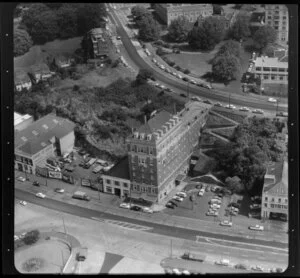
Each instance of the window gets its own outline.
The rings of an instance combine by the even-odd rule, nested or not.
[[[106,189],[106,190],[108,193],[112,193],[112,188],[107,186]]]
[[[272,73],[273,72],[277,72],[277,68],[271,68]]]
[[[279,79],[282,80],[283,80],[283,77],[281,75]]]
[[[270,71],[270,68],[268,67],[263,67],[263,71]]]
[[[288,199],[285,199],[285,203],[288,203]]]
[[[256,67],[257,72],[258,71],[261,71],[261,67]]]
[[[120,182],[118,181],[114,181],[114,183],[116,186],[120,186]]]
[[[274,26],[274,29],[277,30],[278,30],[278,26]]]
[[[267,207],[267,204],[265,202],[264,206]]]
[[[106,182],[107,184],[111,184],[111,181],[107,179]]]
[[[128,183],[123,183],[123,186],[126,188],[128,188]]]
[[[280,199],[279,197],[278,202],[281,203],[281,198]]]
[[[276,76],[277,75],[271,75],[271,79],[274,80],[275,80]]]
[[[285,72],[285,69],[283,68],[279,68],[279,70],[278,68],[279,72]]]
[[[268,201],[268,197],[265,197],[265,201]]]
[[[274,204],[269,205],[272,207],[270,208],[274,208]]]
[[[264,75],[264,79],[269,79],[269,76],[268,75]]]
[[[268,19],[272,19],[272,16],[268,16]]]

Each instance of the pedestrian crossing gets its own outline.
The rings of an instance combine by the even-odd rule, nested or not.
[[[96,220],[96,221],[109,224],[119,226],[126,229],[135,230],[145,231],[153,229],[152,227],[140,225],[132,223],[120,221],[106,219],[94,217],[91,217],[91,219]]]

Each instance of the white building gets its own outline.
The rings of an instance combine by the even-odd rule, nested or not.
[[[14,113],[14,129],[19,131],[24,129],[29,126],[29,125],[33,123],[33,117],[27,114],[26,115],[22,115],[15,112]]]
[[[30,90],[32,86],[32,83],[30,78],[28,74],[25,72],[21,70],[15,70],[14,75],[14,81],[15,87],[18,92],[20,92],[24,89]]]

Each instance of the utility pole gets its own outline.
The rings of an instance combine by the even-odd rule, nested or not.
[[[189,99],[189,86],[190,82],[188,80],[187,84],[188,82],[187,87],[187,96]]]
[[[229,93],[229,99],[228,97],[229,106],[230,108],[230,103],[231,93]]]
[[[172,248],[172,238],[171,240],[170,244],[171,242],[170,248],[171,246],[171,259],[173,257]]]

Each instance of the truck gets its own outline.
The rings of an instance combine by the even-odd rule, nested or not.
[[[103,167],[100,165],[98,165],[93,169],[93,173],[97,173],[101,171]]]
[[[206,256],[204,255],[193,254],[189,252],[185,252],[183,256],[182,255],[182,259],[196,261],[203,262],[205,260]]]
[[[86,163],[90,166],[91,166],[95,163],[97,159],[96,158],[92,158]]]
[[[87,193],[80,191],[76,191],[75,193],[74,191],[72,198],[77,199],[83,200],[90,201],[90,198],[87,194]]]

